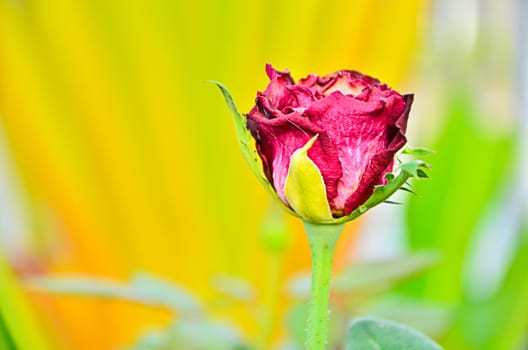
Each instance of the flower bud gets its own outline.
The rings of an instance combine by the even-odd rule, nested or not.
[[[320,223],[333,223],[347,221],[360,215],[367,209],[383,201],[406,182],[408,177],[415,175],[406,167],[401,167],[399,176],[392,176],[395,155],[406,143],[405,131],[413,98],[412,94],[402,95],[373,78],[355,71],[343,70],[321,77],[313,73],[295,83],[288,71],[277,71],[267,64],[266,69],[270,82],[264,92],[258,92],[255,105],[247,115],[241,116],[234,107],[238,134],[243,153],[253,170],[262,181],[289,211],[309,222]],[[223,86],[219,85],[228,103],[233,101]],[[414,170],[428,166],[420,162],[410,166]]]

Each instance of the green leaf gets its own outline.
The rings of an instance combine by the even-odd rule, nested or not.
[[[191,294],[182,288],[174,284],[160,278],[143,273],[139,273],[134,276],[129,284],[107,279],[91,277],[81,276],[40,277],[32,278],[27,280],[28,286],[32,288],[49,292],[80,295],[85,296],[113,298],[131,301],[148,305],[159,306],[167,308],[179,313],[195,315],[203,313],[203,307],[199,301]]]
[[[416,173],[417,175],[417,177],[422,178],[429,178],[429,177],[426,172],[421,169],[417,169]]]
[[[423,172],[423,169],[431,169],[430,165],[422,160],[421,160],[415,159],[417,160],[412,160],[408,162],[400,164],[401,165],[397,166],[409,174],[414,177],[422,177],[424,176],[420,176],[420,172]]]
[[[408,145],[407,145],[403,151],[402,153],[405,154],[413,156],[420,159],[428,157],[432,155],[436,154],[436,152],[430,149],[422,147],[412,147]]]
[[[520,237],[517,250],[514,255],[508,272],[500,289],[487,305],[473,305],[476,307],[481,306],[483,310],[479,313],[476,309],[472,315],[477,320],[479,315],[483,315],[484,309],[486,313],[485,317],[490,318],[493,322],[486,335],[480,335],[485,338],[485,344],[480,348],[485,350],[500,349],[512,349],[522,342],[526,342],[528,319],[528,279],[526,275],[526,268],[528,265],[528,221],[522,232],[520,232]]]
[[[179,313],[192,314],[201,314],[204,312],[204,308],[201,302],[188,291],[182,287],[162,278],[141,272],[134,274],[131,283],[130,288],[146,299],[167,307]]]
[[[356,299],[360,296],[369,296],[380,293],[395,286],[395,284],[424,272],[438,262],[439,256],[435,252],[427,251],[422,252],[417,252],[410,255],[372,262],[358,263],[342,271],[333,278],[332,285],[332,292],[344,295],[348,295]],[[309,274],[300,274],[289,280],[287,289],[290,296],[299,299],[304,299],[309,296],[311,282]]]
[[[458,309],[452,305],[448,304],[421,300],[422,299],[411,298],[393,295],[379,298],[369,303],[365,306],[360,306],[360,314],[366,315],[383,319],[388,319],[405,324],[417,330],[426,334],[438,336],[444,335],[453,322],[455,314],[458,316]]]
[[[354,265],[350,268],[344,271],[334,278],[333,285],[333,291],[341,293],[354,293],[360,290],[370,290],[368,289],[380,290],[376,286],[384,286],[388,288],[398,282],[424,271],[432,266],[439,260],[438,254],[431,252],[419,252],[406,256],[388,259],[380,261]]]
[[[174,350],[181,349],[204,350],[250,350],[241,338],[239,330],[230,324],[200,319],[180,319],[168,327],[158,330],[150,331],[143,335],[138,342],[127,349],[130,350]]]
[[[347,333],[345,350],[442,350],[440,346],[422,334],[405,326],[389,321],[373,318],[363,318],[355,320],[350,326]]]
[[[221,83],[214,81],[209,81],[217,86],[220,90],[225,100],[226,104],[234,119],[236,133],[241,151],[244,158],[257,178],[271,195],[276,200],[291,214],[298,217],[298,215],[285,205],[277,195],[274,189],[265,175],[261,159],[256,148],[255,140],[246,126],[246,117],[241,114],[238,110],[231,95],[226,87]]]
[[[7,327],[5,323],[2,318],[2,314],[0,312],[0,349],[3,350],[16,350],[16,347]]]
[[[255,300],[257,294],[253,285],[249,282],[245,280],[238,277],[222,274],[214,276],[211,282],[213,289],[223,295],[238,301],[245,302],[250,302]]]
[[[170,345],[169,349],[184,349],[207,350],[224,350],[247,349],[243,341],[237,328],[229,324],[215,321],[197,320],[178,320],[170,329]]]
[[[290,159],[290,164],[284,190],[286,198],[291,207],[305,220],[309,222],[320,223],[331,222],[334,220],[328,203],[324,181],[321,172],[314,162],[308,157],[307,153],[317,139],[318,135],[316,135],[306,143],[306,145],[294,152]]]
[[[288,311],[286,315],[286,328],[291,342],[301,348],[304,343],[306,336],[306,320],[308,316],[308,308],[310,306],[306,303],[294,304]]]
[[[489,298],[482,300],[467,300],[457,311],[457,316],[453,327],[445,341],[446,347],[450,349],[479,350],[511,349],[527,349],[520,345],[527,341],[528,310],[528,280],[526,270],[528,263],[528,222],[523,231],[519,232],[520,236],[507,273],[499,290]]]
[[[448,95],[444,97],[445,114],[440,116],[445,119],[444,128],[437,141],[431,141],[430,146],[438,151],[438,156],[432,157],[430,161],[434,169],[434,181],[415,181],[415,190],[422,198],[410,197],[407,203],[406,223],[408,228],[406,240],[411,250],[433,249],[441,252],[443,259],[437,266],[422,277],[404,287],[406,294],[428,299],[452,303],[467,303],[468,297],[465,293],[465,276],[474,245],[478,238],[473,236],[491,219],[495,217],[494,210],[499,207],[500,191],[509,190],[509,186],[515,183],[511,176],[515,167],[513,148],[515,139],[511,133],[495,132],[491,133],[481,123],[481,101],[476,100],[472,89],[465,84],[449,91]],[[469,325],[468,329],[474,330],[484,322],[482,317],[476,316],[477,324]],[[459,344],[455,349],[469,350],[473,348]],[[461,330],[462,338],[467,338],[467,330]],[[495,329],[500,330],[503,326],[499,321]],[[497,320],[496,314],[485,319]],[[449,331],[447,339],[455,332]],[[484,337],[487,331],[478,333]]]

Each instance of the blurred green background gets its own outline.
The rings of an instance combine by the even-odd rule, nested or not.
[[[431,335],[448,349],[525,349],[528,343],[528,231],[526,222],[528,113],[527,3],[523,1],[388,0],[284,1],[200,0],[112,1],[0,0],[0,349],[114,349],[129,346],[153,329],[159,334],[176,320],[185,319],[185,308],[200,300],[209,320],[230,323],[240,338],[264,348],[295,349],[297,307],[303,304],[303,279],[309,267],[309,248],[299,222],[270,211],[271,202],[240,157],[231,119],[216,88],[205,80],[219,80],[229,88],[242,112],[251,109],[257,91],[266,88],[265,62],[290,71],[296,79],[311,73],[325,74],[341,69],[354,69],[381,79],[398,91],[416,93],[409,124],[409,144],[433,148],[431,179],[413,184],[418,196],[398,195],[403,206],[383,205],[356,222],[349,223],[338,248],[335,270],[346,286],[336,292],[331,302],[352,314],[334,313],[345,323],[357,314],[375,314],[405,322]],[[375,268],[365,262],[409,256],[400,272],[382,264],[380,279],[360,287],[347,285],[347,272],[362,282]],[[58,293],[40,290],[30,281],[47,276],[83,276],[96,279],[66,280]],[[176,323],[173,334],[199,333],[210,327]],[[424,252],[436,258],[416,261],[415,252]],[[139,270],[150,275],[132,277]]]

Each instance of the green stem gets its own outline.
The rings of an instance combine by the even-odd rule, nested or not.
[[[310,246],[312,261],[312,277],[310,303],[307,325],[307,331],[306,350],[322,350],[326,349],[328,329],[328,309],[330,290],[331,269],[334,252],[335,247],[345,224],[317,224],[304,222]]]

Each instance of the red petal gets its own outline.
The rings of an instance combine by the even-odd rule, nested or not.
[[[337,196],[333,198],[332,207],[336,212],[344,208],[346,215],[365,201],[359,202],[365,197],[370,195],[374,186],[379,183],[381,175],[386,172],[393,159],[394,153],[406,142],[403,133],[395,133],[394,130],[399,130],[396,123],[405,106],[405,102],[400,95],[392,91],[390,95],[380,99],[378,95],[371,101],[359,100],[350,95],[345,96],[337,90],[325,98],[312,104],[305,114],[313,122],[323,128],[331,141],[335,145],[343,171],[343,175],[338,183]],[[397,137],[400,141],[392,143]]]
[[[413,100],[413,94],[403,95],[403,100],[405,103],[405,107],[402,113],[398,115],[394,124],[388,127],[388,144],[385,150],[373,156],[368,165],[361,179],[358,188],[354,194],[347,199],[345,206],[345,211],[347,215],[362,204],[372,195],[375,186],[385,184],[385,174],[392,171],[394,158],[394,154],[405,145],[406,141],[405,133],[407,121]]]

